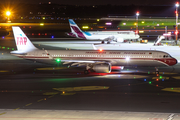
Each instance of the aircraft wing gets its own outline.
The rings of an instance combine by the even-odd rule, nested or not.
[[[101,61],[87,60],[81,60],[83,61],[77,60],[62,60],[63,64],[65,65],[78,66],[88,65],[99,64],[110,63],[110,61]]]

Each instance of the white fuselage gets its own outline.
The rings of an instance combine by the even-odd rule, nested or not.
[[[140,36],[136,34],[132,31],[91,31],[93,32],[88,32],[92,35],[90,36],[86,35],[86,39],[91,40],[99,39],[100,40],[104,40],[104,39],[113,37],[115,38],[111,38],[116,40],[118,38],[122,38],[124,40],[138,39],[139,37]]]
[[[48,54],[43,50],[35,50],[37,51],[30,52],[25,55],[16,55],[19,57],[27,59],[42,60],[48,60],[53,61],[52,58],[55,60],[59,58],[60,58],[62,62],[68,62],[89,63],[93,62],[91,63],[102,62],[100,61],[111,63],[112,65],[131,66],[157,66],[155,67],[162,66],[171,66],[176,64],[177,63],[176,59],[173,58],[168,54],[164,52],[158,51],[151,51],[153,50],[145,51],[141,51],[123,50],[119,51],[113,50],[100,51],[96,50],[48,50]],[[49,54],[51,57],[51,58],[50,60]]]

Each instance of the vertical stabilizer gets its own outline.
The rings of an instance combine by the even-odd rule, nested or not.
[[[77,26],[77,25],[74,21],[73,19],[69,19],[69,22],[72,34],[73,32],[78,33],[83,31]]]
[[[26,52],[31,51],[37,49],[28,38],[20,28],[21,27],[12,27],[15,40],[15,42],[17,47],[17,51]]]

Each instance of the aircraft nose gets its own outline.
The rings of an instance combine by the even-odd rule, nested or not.
[[[174,65],[178,63],[177,59],[174,58],[171,60],[171,64]]]

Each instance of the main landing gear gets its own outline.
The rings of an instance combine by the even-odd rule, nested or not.
[[[159,74],[159,72],[158,68],[155,67],[156,71],[155,74]]]

